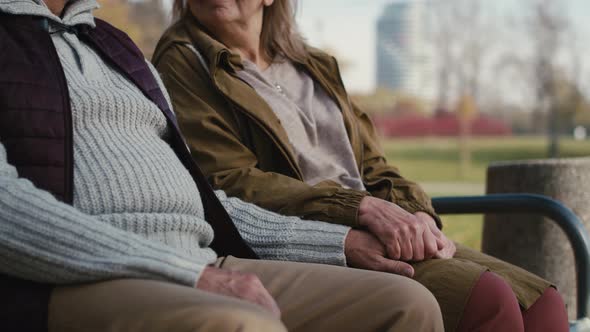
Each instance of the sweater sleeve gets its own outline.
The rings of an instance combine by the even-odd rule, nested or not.
[[[229,198],[223,191],[217,190],[216,194],[231,217],[243,238],[262,259],[292,261],[346,266],[346,260],[344,250],[345,239],[351,227],[317,221],[310,221],[290,216],[284,216],[261,208],[253,204],[245,202],[237,198]]]
[[[138,235],[124,231],[84,213],[67,204],[60,202],[47,192],[37,188],[29,181],[18,177],[16,169],[8,163],[4,146],[0,142],[0,273],[38,282],[57,284],[100,281],[121,278],[142,278],[169,281],[190,286],[194,286],[207,262],[200,261],[183,252],[163,244],[150,241]]]

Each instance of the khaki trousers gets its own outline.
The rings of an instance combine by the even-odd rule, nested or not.
[[[324,265],[269,261],[247,260],[228,257],[218,260],[217,265],[222,268],[256,274],[276,300],[282,312],[282,320],[276,319],[259,306],[240,300],[170,283],[135,279],[110,281],[83,285],[59,287],[53,291],[49,308],[49,332],[83,331],[88,332],[146,332],[239,331],[243,332],[314,331],[443,331],[442,316],[436,300],[428,290],[415,281],[397,275]]]

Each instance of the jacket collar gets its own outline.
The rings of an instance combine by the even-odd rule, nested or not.
[[[243,69],[243,65],[241,56],[232,52],[223,44],[212,37],[205,27],[198,22],[194,16],[187,12],[181,20],[190,37],[191,41],[199,46],[198,50],[209,60],[209,71],[213,74],[220,68],[224,68],[233,73]]]

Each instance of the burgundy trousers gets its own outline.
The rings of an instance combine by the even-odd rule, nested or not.
[[[550,332],[565,332],[569,331],[567,312],[563,301],[559,293],[553,288],[548,288],[536,302],[527,311],[522,311],[516,298],[510,287],[502,278],[491,272],[485,272],[476,283],[469,298],[462,318],[458,326],[457,332],[477,331],[482,332],[504,331],[521,332],[545,331]]]

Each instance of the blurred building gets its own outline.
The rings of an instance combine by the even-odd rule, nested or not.
[[[377,39],[376,52],[377,62],[376,75],[377,87],[401,91],[421,98],[430,99],[434,98],[434,55],[428,34],[428,4],[423,1],[408,1],[397,2],[387,5],[377,23]]]

